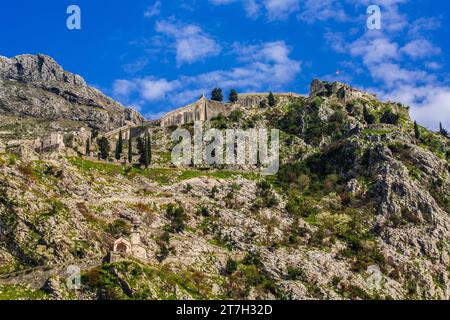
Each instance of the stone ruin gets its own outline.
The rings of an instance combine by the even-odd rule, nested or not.
[[[92,151],[95,147],[97,139],[104,137],[108,139],[113,150],[116,141],[119,139],[120,132],[122,132],[122,138],[126,141],[131,138],[135,139],[139,137],[143,137],[148,130],[147,126],[136,126],[131,123],[127,123],[126,125],[114,130],[101,134],[93,140],[91,131],[83,127],[78,130],[64,133],[60,132],[54,132],[42,137],[37,138],[33,140],[11,140],[4,144],[0,143],[0,153],[7,152],[29,160],[36,160],[43,156],[47,158],[57,157],[60,155],[70,156],[83,155],[94,159],[98,158]],[[86,155],[86,147],[88,139],[90,140],[91,152]],[[136,140],[134,143],[136,149]],[[124,158],[127,156],[124,153]]]
[[[239,107],[239,105],[230,103],[223,103],[207,99],[203,94],[200,99],[197,101],[184,107],[175,110],[168,113],[161,118],[160,123],[161,127],[176,126],[192,123],[196,121],[206,121],[218,116],[220,113],[226,116],[231,112]]]
[[[317,96],[321,97],[323,96],[328,97],[334,94],[337,96],[340,101],[345,102],[353,100],[362,98],[371,100],[377,98],[377,96],[373,94],[370,94],[364,91],[353,88],[343,83],[339,82],[331,82],[321,81],[316,79],[312,81],[310,88],[310,96],[312,97]]]
[[[65,148],[64,140],[64,136],[58,133],[53,133],[49,135],[42,138],[39,138],[33,141],[32,147],[36,152],[40,153],[49,152],[60,151],[64,148]]]
[[[86,141],[90,134],[86,129],[82,128],[78,131],[64,134],[57,132],[51,133],[43,137],[37,138],[33,140],[10,140],[4,147],[4,152],[8,152],[29,160],[33,160],[37,159],[42,155],[49,157],[56,156],[64,152],[68,155],[76,155],[77,148],[85,146]]]
[[[267,98],[269,93],[245,93],[239,95],[236,103],[223,103],[207,99],[203,94],[199,100],[186,106],[167,113],[160,120],[161,127],[178,126],[186,124],[191,124],[197,121],[203,122],[215,118],[220,114],[227,116],[233,111],[237,109],[246,109],[255,107],[259,107],[262,103],[267,105]],[[301,95],[293,93],[275,93],[278,100],[288,101],[293,98],[301,97]]]

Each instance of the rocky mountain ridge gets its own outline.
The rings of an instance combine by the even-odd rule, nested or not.
[[[136,125],[142,124],[145,120],[142,115],[132,109],[127,108],[103,94],[98,90],[88,86],[82,77],[66,71],[52,58],[45,55],[39,54],[37,55],[20,55],[10,59],[0,56],[0,114],[32,118],[40,120],[59,121],[75,121],[88,126],[93,129],[101,131],[106,131],[121,127],[126,123],[132,123]]]

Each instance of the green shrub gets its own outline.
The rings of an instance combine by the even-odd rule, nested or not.
[[[298,102],[292,104],[287,107],[287,111],[284,115],[276,124],[280,129],[288,133],[296,135],[300,135],[302,132],[302,127],[298,125],[303,122],[303,116],[304,106],[302,102]]]
[[[332,118],[331,117],[331,121],[337,122],[342,124],[345,120],[346,119],[346,115],[344,111],[340,110],[336,110]]]
[[[263,267],[263,264],[260,256],[259,253],[255,252],[249,252],[242,261],[243,264],[246,265],[254,265],[258,267]]]
[[[315,202],[311,199],[300,194],[295,192],[290,194],[286,205],[286,209],[288,213],[295,217],[302,216],[300,217],[306,218],[317,214],[318,210],[315,207]]]
[[[124,236],[129,236],[131,231],[131,227],[125,220],[121,219],[117,219],[112,223],[107,226],[107,232],[111,234],[114,238],[118,238]]]
[[[166,217],[170,220],[170,224],[169,228],[171,232],[176,233],[182,232],[184,230],[187,217],[185,213],[183,208],[174,204],[169,204],[166,210]]]
[[[255,265],[246,265],[241,267],[241,271],[247,285],[252,286],[257,286],[263,283],[264,279],[264,278],[260,273]]]
[[[51,198],[50,200],[49,198],[49,204],[50,206],[49,210],[44,213],[45,216],[56,216],[60,214],[68,212],[68,209],[62,202],[55,198]]]
[[[230,275],[237,271],[238,265],[238,263],[234,260],[230,258],[230,259],[227,260],[225,271],[226,271],[226,274]]]
[[[277,205],[278,201],[273,191],[271,185],[265,180],[263,180],[257,183],[257,198],[254,203],[253,208],[256,210],[263,208],[271,208]]]
[[[219,190],[217,186],[213,186],[210,192],[210,196],[213,197],[219,192]]]
[[[311,105],[312,107],[316,109],[319,109],[323,102],[322,98],[318,97],[316,97],[312,100]]]
[[[199,205],[197,208],[197,214],[204,217],[209,217],[210,215],[210,213],[208,207],[207,207],[203,205]]]
[[[363,113],[364,121],[368,124],[375,124],[376,122],[376,117],[368,111],[367,107],[365,105],[363,109]]]
[[[303,269],[289,266],[287,268],[288,275],[288,279],[291,280],[295,280],[306,281],[307,279],[305,273]]]
[[[156,242],[159,247],[159,251],[156,256],[157,260],[161,263],[163,261],[167,258],[171,251],[171,248],[169,247],[170,241],[170,236],[169,232],[165,231],[156,239]]]
[[[228,117],[229,120],[233,122],[238,122],[242,119],[243,115],[243,112],[240,110],[233,110]]]
[[[399,123],[400,117],[399,115],[394,113],[390,110],[388,110],[384,112],[380,119],[380,122],[383,123],[395,125],[398,125]]]
[[[226,117],[221,113],[220,112],[217,116],[211,119],[211,127],[218,129],[227,129],[228,127],[228,122]]]

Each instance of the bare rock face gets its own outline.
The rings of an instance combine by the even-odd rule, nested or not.
[[[7,79],[13,79],[22,82],[61,82],[77,86],[87,86],[84,80],[81,76],[73,74],[63,70],[61,66],[52,58],[45,55],[40,54],[36,55],[20,55],[12,59],[0,58],[0,74]]]
[[[332,83],[323,81],[316,79],[311,82],[310,88],[310,96],[328,97],[335,94],[341,102],[345,102],[360,98],[376,99],[376,96],[360,90],[351,87],[343,83],[337,82]]]
[[[11,59],[0,57],[0,112],[7,115],[22,116],[48,120],[65,120],[82,122],[94,129],[106,131],[121,127],[127,122],[138,125],[146,121],[138,112],[126,108],[117,102],[106,96],[96,89],[88,86],[82,77],[66,71],[49,56],[41,55],[21,55]]]

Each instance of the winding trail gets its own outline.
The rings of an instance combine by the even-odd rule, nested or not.
[[[104,256],[96,256],[85,259],[81,259],[50,266],[40,266],[12,273],[0,275],[0,285],[13,285],[26,284],[34,289],[41,289],[49,278],[53,276],[58,276],[63,278],[68,276],[67,269],[68,267],[73,265],[79,267],[81,271],[86,271],[102,264]]]

